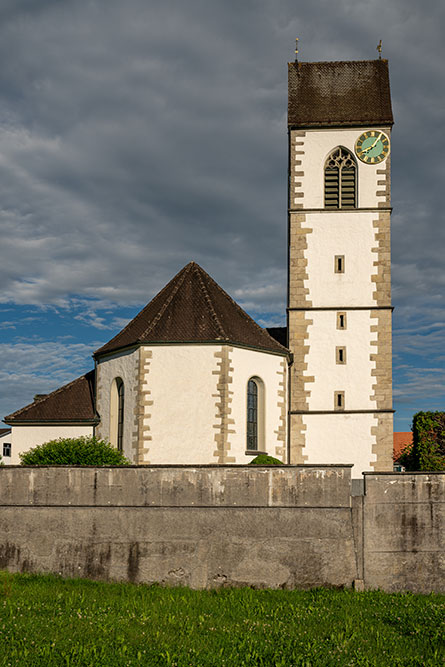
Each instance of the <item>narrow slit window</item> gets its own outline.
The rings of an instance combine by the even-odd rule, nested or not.
[[[117,435],[117,449],[122,452],[123,450],[123,437],[124,415],[124,384],[122,380],[118,384],[118,412]]]
[[[247,394],[247,450],[258,450],[258,386],[256,380],[250,379],[248,383]]]
[[[325,163],[324,178],[324,186],[325,208],[334,209],[349,209],[356,208],[357,204],[357,165],[354,157],[350,151],[343,147],[336,147],[330,154]]]
[[[124,451],[124,425],[125,403],[125,389],[123,380],[119,376],[112,381],[110,396],[110,429],[109,436],[111,445],[120,451]]]
[[[342,391],[338,391],[334,393],[334,409],[337,410],[344,410],[345,406],[345,393]]]
[[[343,255],[337,255],[336,257],[335,255],[334,267],[335,273],[344,273],[345,271],[345,259]]]
[[[3,457],[11,457],[11,443],[3,443]]]
[[[336,346],[336,363],[339,364],[346,364],[346,347],[342,347],[338,346],[337,348]]]
[[[344,312],[338,312],[337,315],[337,329],[344,330],[347,328],[346,313]]]

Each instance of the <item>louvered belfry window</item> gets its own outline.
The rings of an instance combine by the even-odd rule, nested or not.
[[[357,204],[357,166],[352,153],[343,147],[337,147],[331,153],[326,161],[324,174],[325,208],[334,209],[347,209],[356,208]]]

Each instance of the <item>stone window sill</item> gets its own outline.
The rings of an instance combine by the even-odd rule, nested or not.
[[[258,450],[246,450],[245,453],[245,455],[253,456],[262,455],[267,455],[267,452]]]

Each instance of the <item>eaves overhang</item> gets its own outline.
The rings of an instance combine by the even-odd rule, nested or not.
[[[7,424],[13,426],[61,426],[65,425],[74,426],[78,425],[79,426],[95,426],[99,424],[100,420],[99,418],[92,420],[83,420],[75,419],[71,420],[67,419],[63,420],[9,420],[7,417],[2,420]]]
[[[221,340],[212,340],[194,341],[190,340],[178,341],[146,341],[125,346],[102,353],[95,353],[91,356],[97,361],[104,358],[111,357],[121,352],[128,352],[143,347],[179,346],[188,345],[200,346],[198,345],[217,346],[226,345],[239,348],[290,358],[291,354],[290,350],[283,347],[282,351],[280,350],[273,350],[258,346],[249,345],[229,340],[223,339]]]

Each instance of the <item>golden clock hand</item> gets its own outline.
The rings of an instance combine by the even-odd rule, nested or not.
[[[380,134],[370,146],[364,149],[363,148],[363,153],[367,154],[370,150],[372,150],[381,137],[382,137],[383,133],[380,133]]]
[[[380,134],[376,139],[370,148],[373,148],[382,136],[383,133],[380,133]]]

